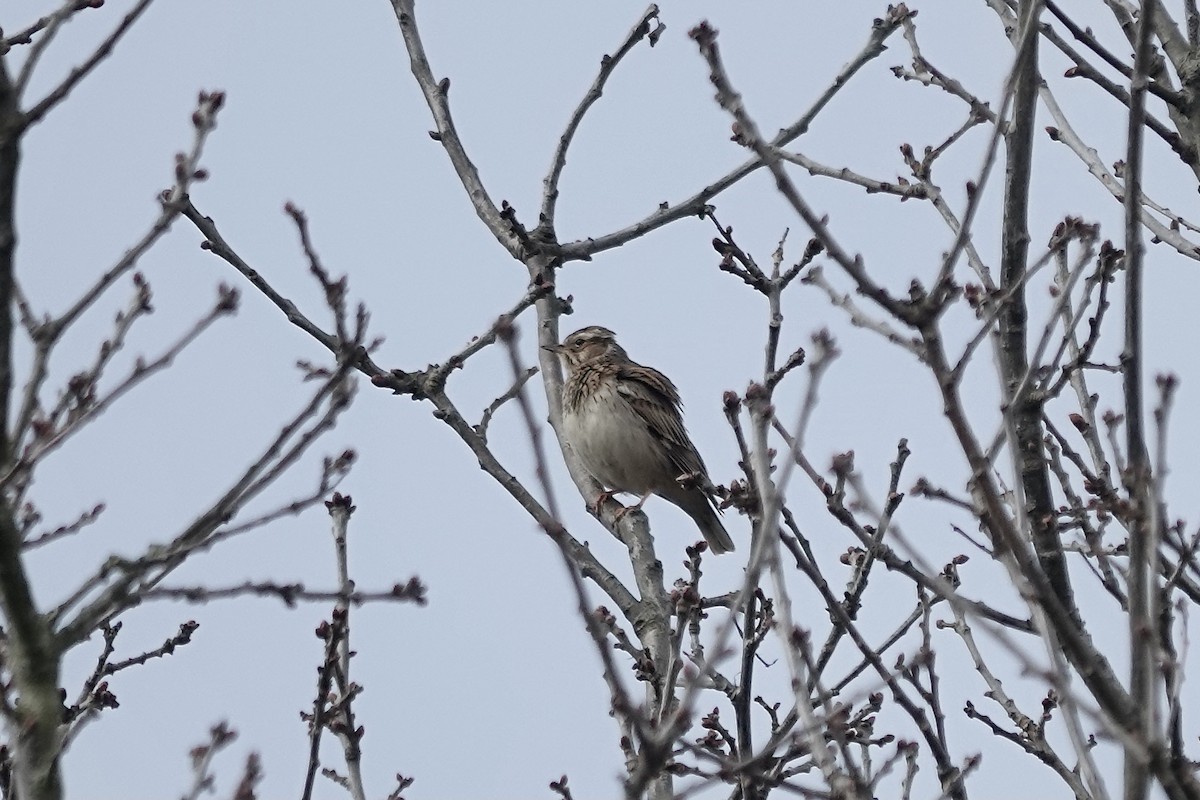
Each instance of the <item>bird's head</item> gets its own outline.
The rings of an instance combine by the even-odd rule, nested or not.
[[[601,326],[589,326],[569,334],[560,345],[549,348],[560,355],[569,371],[573,371],[583,365],[608,358],[627,360],[625,352],[617,342],[613,331]]]

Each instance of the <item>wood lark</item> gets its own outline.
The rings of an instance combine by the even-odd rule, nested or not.
[[[561,344],[549,349],[559,354],[567,372],[563,390],[563,437],[592,475],[612,493],[632,493],[642,498],[634,508],[639,508],[650,495],[658,495],[684,510],[695,522],[715,555],[734,550],[734,543],[720,521],[710,490],[711,484],[705,465],[683,426],[679,393],[673,383],[659,371],[631,361],[611,330],[592,325],[570,334]]]

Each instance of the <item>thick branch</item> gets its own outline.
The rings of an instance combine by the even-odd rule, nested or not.
[[[16,182],[19,161],[22,118],[15,89],[10,79],[5,61],[0,58],[0,460],[6,463],[11,457],[11,447],[9,428],[10,407],[13,379],[12,371],[13,295],[13,282],[15,271],[15,250],[17,242],[15,211]]]
[[[999,357],[1009,405],[1005,416],[1024,500],[1022,511],[1040,563],[1056,593],[1069,608],[1073,606],[1071,585],[1057,530],[1049,472],[1046,465],[1041,425],[1043,398],[1039,391],[1017,392],[1029,369],[1026,347],[1027,315],[1024,284],[1027,267],[1029,236],[1028,221],[1037,93],[1039,83],[1037,22],[1041,0],[1026,0],[1021,7],[1021,25],[1016,68],[1013,77],[1012,129],[1006,136],[1007,155],[1001,272],[1001,289],[1016,288],[1003,303],[999,316]]]
[[[58,677],[60,657],[47,622],[37,608],[21,556],[23,541],[10,503],[0,501],[0,604],[6,620],[7,648],[6,665],[21,701],[10,740],[17,747],[14,759],[19,796],[24,800],[59,800],[63,791],[58,759],[60,749],[59,724],[62,714]],[[15,198],[21,117],[14,88],[4,61],[0,58],[0,458],[6,470],[13,457],[8,425],[12,384],[13,281],[16,239],[15,220]]]
[[[1142,135],[1145,118],[1146,89],[1153,50],[1152,41],[1156,2],[1144,2],[1137,30],[1137,46],[1131,83],[1126,164],[1125,223],[1126,253],[1125,312],[1125,345],[1121,356],[1126,419],[1128,469],[1123,479],[1133,508],[1129,560],[1130,692],[1134,705],[1134,717],[1124,722],[1137,737],[1149,742],[1157,735],[1155,631],[1156,620],[1153,578],[1157,559],[1155,505],[1151,490],[1150,468],[1143,423],[1142,382],[1142,295],[1143,245],[1139,216],[1142,169]],[[1148,796],[1150,784],[1149,766],[1137,747],[1125,747],[1124,800],[1143,800]]]

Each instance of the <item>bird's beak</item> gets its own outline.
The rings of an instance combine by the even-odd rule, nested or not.
[[[564,347],[560,344],[550,346],[542,346],[544,350],[555,353],[561,353]]]

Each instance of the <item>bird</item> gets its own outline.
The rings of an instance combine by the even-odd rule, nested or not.
[[[558,354],[566,370],[562,396],[562,436],[590,473],[608,490],[600,498],[617,492],[639,495],[638,509],[654,494],[676,505],[693,519],[714,555],[735,550],[734,542],[722,524],[710,490],[712,484],[702,458],[685,430],[678,388],[661,372],[631,360],[610,329],[596,325],[579,329],[548,350]]]

